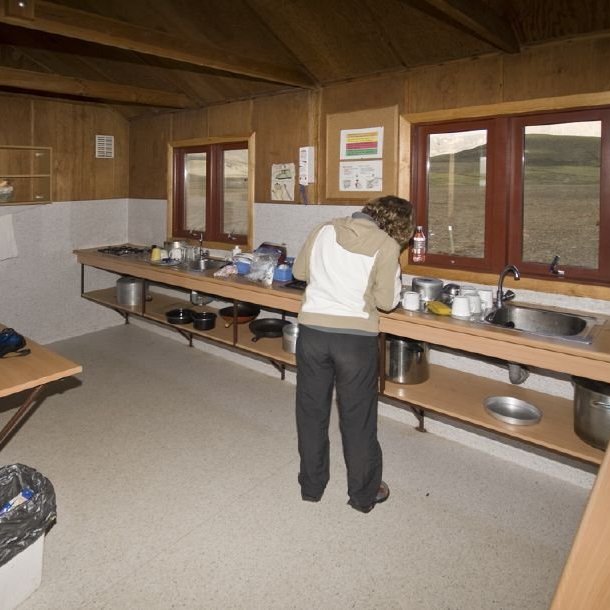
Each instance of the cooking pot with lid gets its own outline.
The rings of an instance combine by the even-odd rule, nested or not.
[[[596,448],[603,450],[607,448],[610,437],[610,384],[599,381],[574,376],[572,380],[574,387],[574,431],[583,441]]]
[[[441,294],[443,286],[442,280],[434,278],[418,277],[412,279],[412,290],[419,293],[422,301],[426,302],[438,300]]]
[[[116,298],[119,305],[134,307],[142,305],[142,297],[144,280],[129,276],[125,276],[118,279],[116,283]],[[148,293],[146,297],[148,301]]]

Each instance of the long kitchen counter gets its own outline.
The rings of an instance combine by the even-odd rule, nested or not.
[[[538,337],[488,325],[471,323],[443,316],[398,309],[391,313],[381,314],[380,331],[455,349],[549,370],[590,378],[610,383],[610,318],[606,318],[606,324],[595,329],[593,341],[590,345],[564,340]],[[302,297],[299,291],[283,287],[276,283],[271,287],[265,287],[238,276],[227,278],[214,278],[212,270],[193,272],[174,267],[163,267],[151,264],[144,258],[117,256],[99,253],[96,249],[74,251],[79,263],[124,275],[128,275],[177,287],[218,296],[229,300],[233,299],[294,313],[298,311]]]

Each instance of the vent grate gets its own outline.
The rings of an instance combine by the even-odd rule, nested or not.
[[[114,158],[114,136],[108,135],[96,135],[96,158]]]

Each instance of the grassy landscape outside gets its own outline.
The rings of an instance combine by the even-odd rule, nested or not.
[[[594,268],[598,266],[600,206],[600,139],[596,137],[532,134],[526,136],[523,196],[523,261],[549,263],[556,254],[560,256],[562,265]],[[429,252],[481,258],[483,254],[485,209],[485,168],[486,146],[479,146],[452,154],[439,155],[431,158],[428,179],[428,200]]]

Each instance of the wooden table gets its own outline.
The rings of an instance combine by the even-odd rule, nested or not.
[[[29,391],[23,403],[5,426],[0,431],[0,449],[30,411],[40,393],[45,385],[57,380],[74,375],[82,371],[81,366],[26,338],[28,348],[31,353],[22,357],[8,356],[0,359],[0,399],[24,391]],[[6,327],[0,324],[0,330]]]

